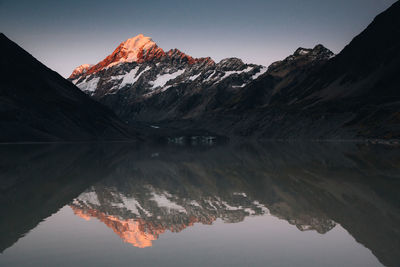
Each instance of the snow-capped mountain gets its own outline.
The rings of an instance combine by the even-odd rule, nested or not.
[[[194,58],[184,53],[177,49],[173,49],[166,52],[162,49],[150,38],[141,34],[121,43],[115,50],[115,51],[100,62],[92,66],[88,64],[82,65],[76,68],[69,78],[74,83],[82,90],[98,98],[103,97],[108,94],[124,94],[128,90],[135,93],[135,98],[148,97],[155,94],[163,92],[173,87],[184,84],[186,85],[195,84],[199,87],[208,87],[223,82],[227,77],[234,76],[237,78],[231,85],[233,87],[243,87],[248,83],[261,75],[266,70],[261,66],[250,64],[244,64],[240,59],[232,58],[223,60],[217,64],[210,58]]]
[[[237,58],[230,58],[224,59],[217,63],[210,58],[194,58],[176,49],[165,52],[150,38],[141,34],[123,42],[108,56],[100,62],[92,66],[88,64],[80,66],[74,70],[69,79],[83,91],[110,107],[125,121],[149,121],[169,119],[178,119],[195,117],[211,109],[218,107],[219,103],[238,94],[248,86],[268,74],[280,77],[299,67],[325,61],[332,57],[333,53],[320,44],[313,49],[300,48],[292,55],[282,61],[276,62],[268,68],[260,65],[248,64]]]

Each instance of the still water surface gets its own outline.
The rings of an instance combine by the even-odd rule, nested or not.
[[[0,266],[319,266],[400,266],[400,203],[398,193],[400,182],[400,153],[398,148],[348,143],[267,143],[263,144],[242,144],[206,147],[165,146],[161,147],[139,147],[128,144],[78,145],[25,145],[0,147]]]

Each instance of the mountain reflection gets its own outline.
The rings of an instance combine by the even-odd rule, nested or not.
[[[251,201],[244,193],[236,194],[225,200],[217,196],[208,196],[202,192],[198,199],[192,198],[180,198],[179,195],[173,195],[165,191],[153,188],[151,185],[141,185],[136,183],[135,179],[127,179],[125,186],[129,183],[132,193],[127,195],[119,191],[117,187],[104,187],[100,184],[94,186],[74,200],[70,205],[76,215],[84,219],[97,218],[109,227],[126,242],[130,243],[137,247],[148,247],[152,245],[151,241],[156,240],[159,236],[167,230],[174,232],[179,232],[195,223],[212,224],[218,217],[229,223],[241,222],[247,216],[261,215],[269,212],[264,206],[256,201]]]
[[[339,144],[319,143],[292,144],[284,143],[268,143],[264,144],[240,144],[207,148],[167,147],[149,147],[143,148],[126,145],[58,146],[35,146],[19,150],[2,147],[0,153],[3,160],[1,164],[1,214],[9,214],[0,219],[1,251],[10,246],[42,220],[67,204],[76,215],[86,220],[98,220],[114,231],[123,241],[140,248],[149,247],[165,232],[180,232],[196,223],[211,225],[218,218],[227,223],[239,223],[249,216],[259,216],[267,214],[285,220],[301,231],[315,231],[323,235],[339,224],[344,228],[360,243],[369,248],[382,263],[388,266],[398,266],[400,246],[400,208],[397,190],[400,184],[400,154],[396,148],[346,143]]]
[[[205,191],[197,191],[195,195],[188,191],[181,195],[182,187],[172,192],[165,191],[161,188],[156,188],[132,177],[124,179],[123,183],[115,179],[109,180],[106,186],[103,182],[98,183],[83,193],[70,204],[74,214],[86,220],[96,218],[114,231],[122,240],[140,248],[152,246],[152,241],[158,239],[159,235],[168,230],[177,233],[196,223],[211,225],[218,217],[227,223],[235,223],[243,221],[248,216],[257,216],[270,213],[268,208],[257,200],[253,199],[243,192],[233,192],[236,188],[223,187],[224,193],[219,190],[219,195],[209,195],[210,190],[205,187]],[[287,220],[301,231],[314,230],[322,234],[332,229],[337,224],[329,219],[316,217],[307,214]],[[168,178],[160,177],[164,183],[169,183]],[[192,188],[196,185],[188,185]]]

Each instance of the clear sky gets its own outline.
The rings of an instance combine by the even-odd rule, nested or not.
[[[42,62],[65,77],[69,75],[76,66],[86,63],[96,63],[112,52],[121,42],[140,33],[151,37],[164,50],[177,48],[195,57],[211,57],[217,61],[227,57],[238,57],[249,63],[268,65],[272,62],[286,57],[299,47],[312,47],[320,43],[337,53],[370,23],[375,16],[393,4],[396,0],[208,0],[195,1],[185,0],[128,0],[99,0],[95,1],[81,0],[58,1],[54,0],[0,0],[0,30]]]

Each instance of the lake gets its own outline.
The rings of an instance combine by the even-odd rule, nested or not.
[[[400,266],[400,151],[398,147],[360,143],[274,142],[251,143],[142,146],[129,143],[6,145],[0,146],[0,266],[323,266]]]

